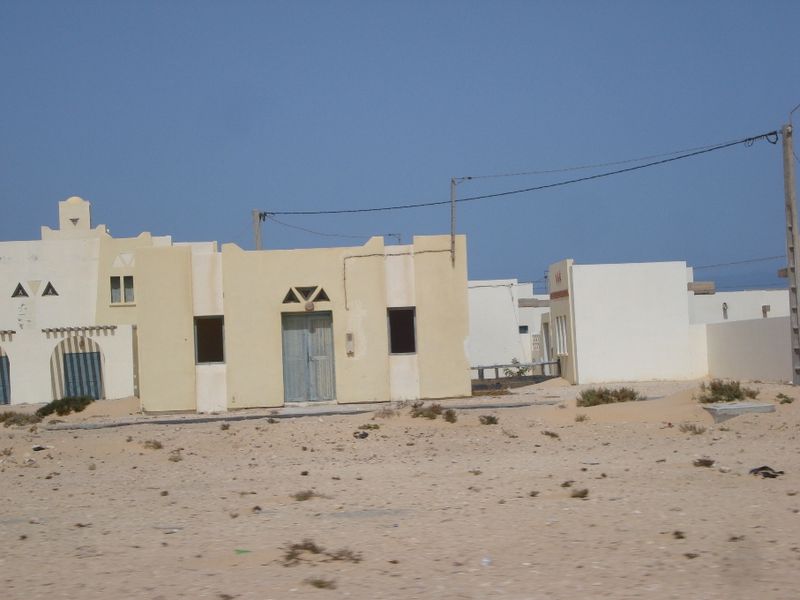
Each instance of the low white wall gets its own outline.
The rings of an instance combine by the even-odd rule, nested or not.
[[[689,295],[690,317],[691,323],[720,323],[763,318],[762,306],[769,305],[768,318],[780,317],[789,315],[789,305],[788,290],[749,290],[747,291],[720,292],[710,295]],[[723,304],[727,304],[727,319],[723,310]]]
[[[710,377],[778,382],[792,381],[790,330],[789,317],[772,318],[712,324],[707,325],[708,370]]]

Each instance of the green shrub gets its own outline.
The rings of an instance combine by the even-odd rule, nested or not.
[[[494,425],[498,424],[499,420],[497,416],[491,415],[480,415],[479,418],[480,423],[484,425]]]
[[[776,400],[778,400],[780,404],[788,404],[793,403],[794,399],[782,393],[778,393],[776,397]]]
[[[94,402],[94,398],[87,396],[72,396],[63,398],[59,400],[55,400],[38,409],[35,414],[41,418],[55,413],[61,416],[67,415],[73,412],[81,412],[90,404]]]
[[[35,414],[30,414],[13,411],[0,412],[0,421],[6,427],[13,425],[17,425],[21,426],[39,423],[41,421],[41,417]]]
[[[700,393],[697,397],[697,401],[703,403],[732,402],[742,400],[746,398],[755,399],[758,395],[758,391],[742,386],[739,381],[727,381],[719,379],[714,379],[707,383],[702,383],[700,387]]]
[[[429,419],[435,419],[444,412],[440,404],[435,403],[425,407],[423,402],[419,401],[412,404],[410,415],[413,418],[423,417]]]
[[[604,404],[633,401],[640,401],[645,399],[645,397],[632,388],[626,387],[615,389],[601,387],[599,388],[588,388],[582,391],[578,396],[576,401],[577,407],[589,407]]]
[[[457,420],[457,412],[453,409],[446,409],[443,414],[444,420],[449,423],[455,423]]]

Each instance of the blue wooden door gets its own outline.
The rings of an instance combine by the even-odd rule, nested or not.
[[[10,371],[8,356],[0,356],[0,405],[10,403]]]
[[[64,353],[65,396],[90,396],[97,400],[103,398],[103,391],[100,352],[83,352],[79,353]]]
[[[328,313],[283,315],[283,361],[285,402],[330,401],[335,400],[335,391],[332,328],[332,316]]]

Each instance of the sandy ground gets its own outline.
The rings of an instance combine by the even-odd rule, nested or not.
[[[695,383],[655,382],[634,385],[651,399],[643,402],[575,409],[576,387],[554,381],[517,390],[512,396],[476,399],[474,403],[505,401],[554,402],[558,404],[489,410],[459,409],[457,423],[410,418],[407,409],[392,418],[374,418],[374,414],[280,419],[273,423],[263,419],[222,423],[158,425],[151,423],[115,428],[74,431],[0,427],[0,577],[4,599],[63,598],[236,598],[247,599],[320,598],[797,598],[800,566],[800,401],[777,406],[777,413],[741,416],[718,425],[692,399]],[[113,422],[136,413],[136,400],[96,403],[84,413],[63,418],[67,422]],[[285,548],[308,538],[328,553],[300,553],[299,564],[285,566]],[[759,400],[772,401],[778,392],[800,399],[800,390],[789,386],[751,384],[761,390]],[[787,472],[774,480],[748,475],[748,469],[766,464]],[[680,423],[694,423],[708,428],[699,435],[680,432]],[[365,440],[352,437],[363,424],[378,424]],[[707,456],[717,461],[712,468],[694,467],[692,460]],[[481,414],[497,415],[499,425],[481,425]],[[292,494],[311,489],[319,495],[303,501]],[[342,548],[359,555],[360,563],[335,553]],[[332,582],[336,589],[317,589],[309,580]],[[589,489],[585,500],[570,496],[578,489]],[[161,450],[144,446],[150,439],[162,443]],[[35,443],[53,447],[34,452]]]

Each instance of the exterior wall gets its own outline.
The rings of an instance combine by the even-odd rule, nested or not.
[[[572,265],[572,276],[574,312],[574,326],[577,337],[577,383],[587,383],[665,379],[683,379],[691,376],[688,295],[686,289],[686,265],[681,262],[604,265]]]
[[[195,410],[197,406],[195,394],[194,328],[193,324],[191,247],[142,248],[136,251],[135,259],[137,264],[139,281],[137,291],[139,366],[139,384],[143,409],[147,411],[164,411]]]
[[[789,317],[773,318],[711,324],[707,325],[708,355],[708,372],[711,377],[782,382],[791,382],[792,376],[790,330]]]
[[[763,318],[762,306],[769,305],[768,318],[789,316],[789,299],[787,290],[753,290],[749,291],[718,292],[711,295],[698,295],[690,294],[690,323],[719,323]],[[727,319],[723,310],[723,304],[727,304]]]
[[[448,236],[414,236],[415,283],[417,302],[417,343],[420,378],[420,397],[425,398],[438,398],[471,395],[468,349],[469,325],[469,312],[467,290],[467,266],[466,237],[456,235],[455,266],[451,264]]]
[[[386,298],[387,308],[410,307],[416,305],[415,273],[415,261],[412,255],[413,245],[386,247],[385,272]],[[404,355],[395,355],[389,354],[388,359],[390,391],[388,396],[392,401],[415,400],[420,398],[420,382],[418,353]]]
[[[548,281],[550,296],[550,317],[549,326],[550,350],[549,354],[551,358],[560,362],[561,376],[569,382],[578,383],[578,373],[575,337],[575,329],[573,301],[574,294],[572,282],[572,271],[574,263],[573,259],[567,259],[558,263],[551,265],[548,271]],[[559,350],[557,342],[560,334],[564,341],[564,347]]]
[[[529,335],[521,335],[518,330],[521,323],[518,302],[517,279],[506,280],[477,280],[468,282],[469,306],[469,355],[471,366],[487,366],[495,364],[509,364],[514,358],[521,362],[530,361],[530,346],[525,344],[527,338],[529,343]],[[478,372],[473,370],[473,377]]]

